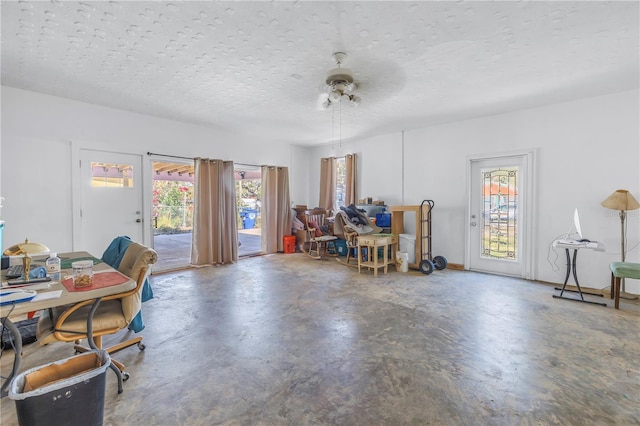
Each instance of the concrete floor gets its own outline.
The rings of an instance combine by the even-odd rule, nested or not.
[[[161,271],[173,270],[177,268],[183,268],[189,265],[191,252],[192,233],[166,234],[154,236],[154,241],[153,248],[158,252],[158,261],[154,270]],[[239,243],[238,252],[239,257],[249,256],[258,254],[262,251],[261,242],[260,229],[252,229],[244,230],[242,229],[238,231],[238,239]]]
[[[115,355],[131,372],[123,394],[117,395],[114,373],[107,371],[105,425],[583,425],[625,425],[640,424],[639,305],[622,300],[620,310],[613,309],[609,298],[605,307],[552,298],[553,286],[512,278],[451,270],[437,271],[428,277],[413,270],[405,274],[394,272],[376,277],[329,259],[317,261],[298,253],[249,258],[232,265],[185,270],[151,277],[155,298],[144,305],[146,351],[131,347]],[[24,369],[72,355],[71,344],[57,343],[40,349],[36,343],[25,347]],[[2,426],[17,425],[14,401],[4,397],[0,405]],[[12,355],[6,350],[2,357],[2,374],[7,374]]]

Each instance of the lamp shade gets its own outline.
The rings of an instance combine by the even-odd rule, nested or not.
[[[628,191],[623,189],[619,189],[614,192],[601,203],[602,206],[610,209],[624,211],[635,210],[640,208],[640,204]]]
[[[50,251],[45,245],[38,243],[33,243],[27,240],[23,243],[17,244],[10,247],[5,250],[3,254],[6,256],[17,256],[21,255],[42,254],[47,253]]]

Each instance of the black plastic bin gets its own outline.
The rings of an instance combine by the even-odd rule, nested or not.
[[[85,353],[30,369],[16,376],[10,386],[9,397],[15,401],[19,425],[24,426],[48,425],[49,426],[77,424],[78,420],[87,425],[103,425],[105,393],[106,371],[111,362],[109,355],[106,351],[98,350]]]

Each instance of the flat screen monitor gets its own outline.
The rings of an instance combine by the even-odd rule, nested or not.
[[[578,210],[579,209],[575,208],[574,213],[574,227],[579,239],[583,239],[582,229],[581,228]]]

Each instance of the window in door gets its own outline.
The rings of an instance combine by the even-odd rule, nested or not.
[[[133,187],[133,165],[129,164],[119,164],[99,162],[91,162],[91,187],[118,187],[118,188]]]
[[[519,171],[518,167],[506,167],[502,168],[486,168],[481,170],[482,180],[482,200],[483,210],[481,248],[481,257],[486,258],[518,261],[518,229],[517,222]]]

